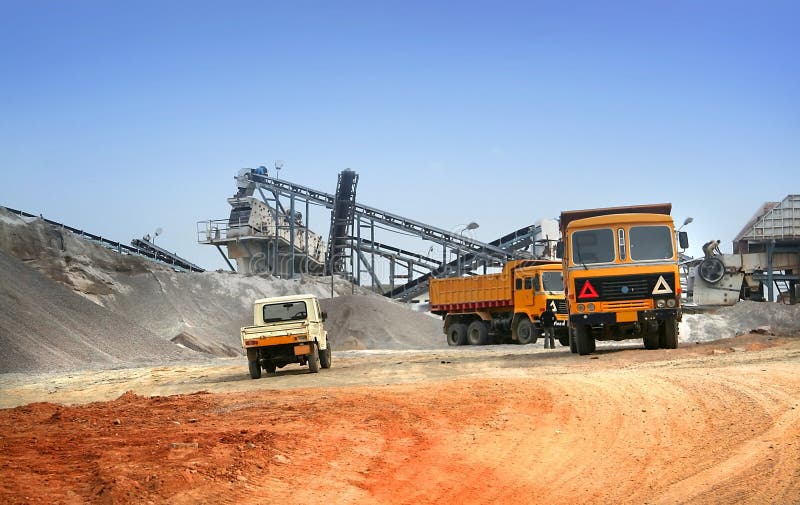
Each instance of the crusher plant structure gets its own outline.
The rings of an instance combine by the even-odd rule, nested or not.
[[[704,246],[704,257],[696,260],[691,264],[688,289],[693,303],[699,306],[731,305],[742,299],[774,301],[795,304],[800,296],[800,210],[800,194],[787,195],[781,202],[768,202],[762,205],[733,241],[733,254],[720,254],[718,247],[719,241],[709,241]]]
[[[241,170],[237,176],[237,194],[228,200],[233,209],[228,220],[198,221],[198,242],[216,246],[232,270],[242,273],[268,273],[283,277],[292,277],[297,274],[328,275],[334,274],[385,295],[403,301],[409,301],[426,292],[430,278],[466,275],[478,269],[501,267],[509,260],[553,256],[558,230],[554,220],[523,227],[488,243],[482,242],[460,233],[440,228],[357,202],[358,173],[348,169],[339,173],[336,192],[332,194],[270,176],[264,167]],[[327,244],[311,230],[309,209],[312,205],[330,210],[329,232]],[[441,249],[441,256],[415,252],[401,245],[409,237],[420,239]],[[384,262],[389,274],[381,276],[375,267],[378,262]],[[305,208],[305,223],[297,215],[297,208]],[[389,238],[378,241],[376,229]],[[238,269],[228,260],[235,259]],[[227,247],[227,257],[221,249]]]

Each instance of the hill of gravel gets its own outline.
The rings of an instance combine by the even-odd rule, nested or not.
[[[722,307],[716,310],[695,314],[684,314],[680,327],[680,342],[700,342],[732,337],[755,330],[786,336],[793,336],[800,335],[800,305],[786,305],[777,303],[746,301],[741,301],[732,306]]]
[[[427,349],[446,346],[446,341],[442,329],[442,319],[410,310],[407,305],[395,302],[382,297],[358,295],[349,295],[321,301],[321,307],[329,313],[325,326],[334,343],[334,349]]]
[[[13,268],[8,264],[5,276],[12,282],[25,276],[23,266],[38,273],[40,278],[30,296],[59,287],[62,295],[66,292],[94,305],[85,307],[103,309],[102,313],[117,316],[166,342],[169,350],[189,348],[204,356],[236,356],[242,354],[239,336],[239,327],[252,324],[252,301],[263,297],[310,293],[323,299],[331,297],[331,279],[312,277],[287,280],[264,276],[245,276],[223,271],[198,273],[177,272],[169,267],[138,256],[122,254],[34,218],[21,218],[0,207],[0,250],[22,262]],[[333,288],[336,298],[322,301],[330,315],[327,326],[333,349],[386,349],[439,347],[445,344],[439,321],[380,296],[360,290],[354,296],[349,283],[336,278]],[[21,324],[25,317],[12,307],[7,315],[9,335],[38,335],[40,346],[48,347],[48,332],[52,330],[54,341],[75,337],[82,332],[81,324],[91,325],[91,317],[75,323],[73,336],[56,335],[59,329],[40,329],[36,334]],[[122,337],[119,332],[108,331],[103,336],[112,346]],[[160,351],[154,354],[170,360],[171,354],[162,346],[156,346]],[[86,334],[99,338],[100,334],[88,328]],[[140,357],[131,355],[129,361],[133,362]]]
[[[95,367],[108,367],[190,359],[197,359],[197,353],[182,348],[164,340],[146,329],[76,294],[71,290],[47,278],[18,260],[0,251],[0,347],[0,373],[42,371]]]

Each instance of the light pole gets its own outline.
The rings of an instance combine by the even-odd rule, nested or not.
[[[693,222],[693,218],[691,217],[687,217],[684,221],[682,225],[679,227],[677,231],[679,232],[683,229],[682,228],[689,224]]]
[[[459,229],[458,233],[462,238],[465,231],[469,230],[471,231],[478,228],[479,224],[474,221],[472,221],[467,224],[458,225],[456,228]],[[457,275],[460,276],[462,275],[461,254],[460,244],[457,249]]]

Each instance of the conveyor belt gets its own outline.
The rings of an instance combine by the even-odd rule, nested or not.
[[[19,210],[6,207],[2,207],[10,212],[21,216],[40,219],[46,223],[64,229],[68,230],[75,234],[99,243],[112,250],[115,250],[120,253],[134,254],[147,257],[185,270],[200,272],[205,271],[202,268],[174,254],[157,247],[149,243],[151,247],[146,248],[126,245],[70,226]],[[139,242],[137,238],[134,242]]]
[[[460,261],[462,270],[470,269],[481,260],[473,254],[469,253],[459,259],[452,261],[433,270],[431,272],[411,281],[388,292],[384,293],[385,296],[403,301],[407,301],[422,293],[428,289],[429,282],[432,277],[439,277],[449,272],[456,271]],[[511,248],[521,248],[526,247],[533,242],[533,238],[540,230],[540,226],[528,226],[506,235],[490,243],[494,246]]]
[[[495,245],[481,242],[457,233],[452,232],[361,204],[355,202],[353,215],[383,224],[398,230],[416,235],[424,239],[445,245],[453,249],[459,249],[488,257],[502,257],[506,259],[524,258],[528,255],[505,250]],[[320,204],[332,209],[336,203],[336,199],[333,195],[299,185],[283,180],[279,180],[251,172],[244,176],[258,186],[262,186],[287,197],[294,195],[299,195],[310,201]]]

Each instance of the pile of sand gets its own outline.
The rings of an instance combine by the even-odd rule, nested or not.
[[[146,329],[76,294],[71,290],[45,277],[16,259],[0,251],[0,347],[0,372],[25,372],[94,367],[109,367],[181,360],[198,357],[195,353],[165,341]]]
[[[35,290],[28,294],[32,303],[40,292],[51,291],[56,284],[63,298],[67,292],[90,303],[104,314],[118,317],[160,339],[171,352],[162,353],[164,346],[153,347],[161,351],[150,354],[170,359],[173,350],[192,349],[200,356],[241,356],[240,327],[252,324],[252,302],[259,298],[305,293],[311,293],[322,299],[331,297],[331,278],[309,277],[287,280],[263,276],[245,276],[223,271],[198,273],[176,272],[170,267],[141,257],[122,254],[36,219],[23,219],[0,208],[0,250],[25,262],[12,267],[4,263],[5,277],[12,283],[21,282],[31,268],[40,274]],[[357,289],[360,295],[325,301],[329,317],[327,328],[334,349],[389,349],[434,347],[445,344],[439,321],[380,296]],[[3,340],[24,339],[28,329],[18,322],[26,318],[13,307],[6,316],[8,322],[4,329]],[[113,346],[123,333],[103,327],[96,332],[89,327],[86,331],[89,339],[104,338]],[[52,335],[54,339],[77,338],[83,333],[82,325],[91,326],[91,317],[73,325],[73,334]],[[337,277],[332,288],[335,295],[352,295],[353,286]],[[48,330],[40,327],[37,334],[40,346],[49,347]],[[121,356],[113,358],[133,362],[142,358],[132,352],[129,358]],[[41,360],[28,358],[33,366],[47,368]],[[66,360],[62,365],[68,367],[82,363]],[[95,356],[89,352],[85,363],[94,362]],[[11,371],[5,367],[0,367],[0,372]]]
[[[684,314],[680,327],[679,337],[681,342],[700,342],[732,337],[758,329],[780,335],[791,336],[800,334],[800,305],[785,305],[776,303],[745,301],[741,301],[732,306],[722,307],[714,311],[694,314]]]
[[[392,301],[382,297],[357,295],[321,300],[321,306],[329,315],[325,325],[334,349],[342,350],[361,349],[425,349],[446,347],[446,341],[442,329],[442,322],[440,318],[413,311],[407,305]]]

